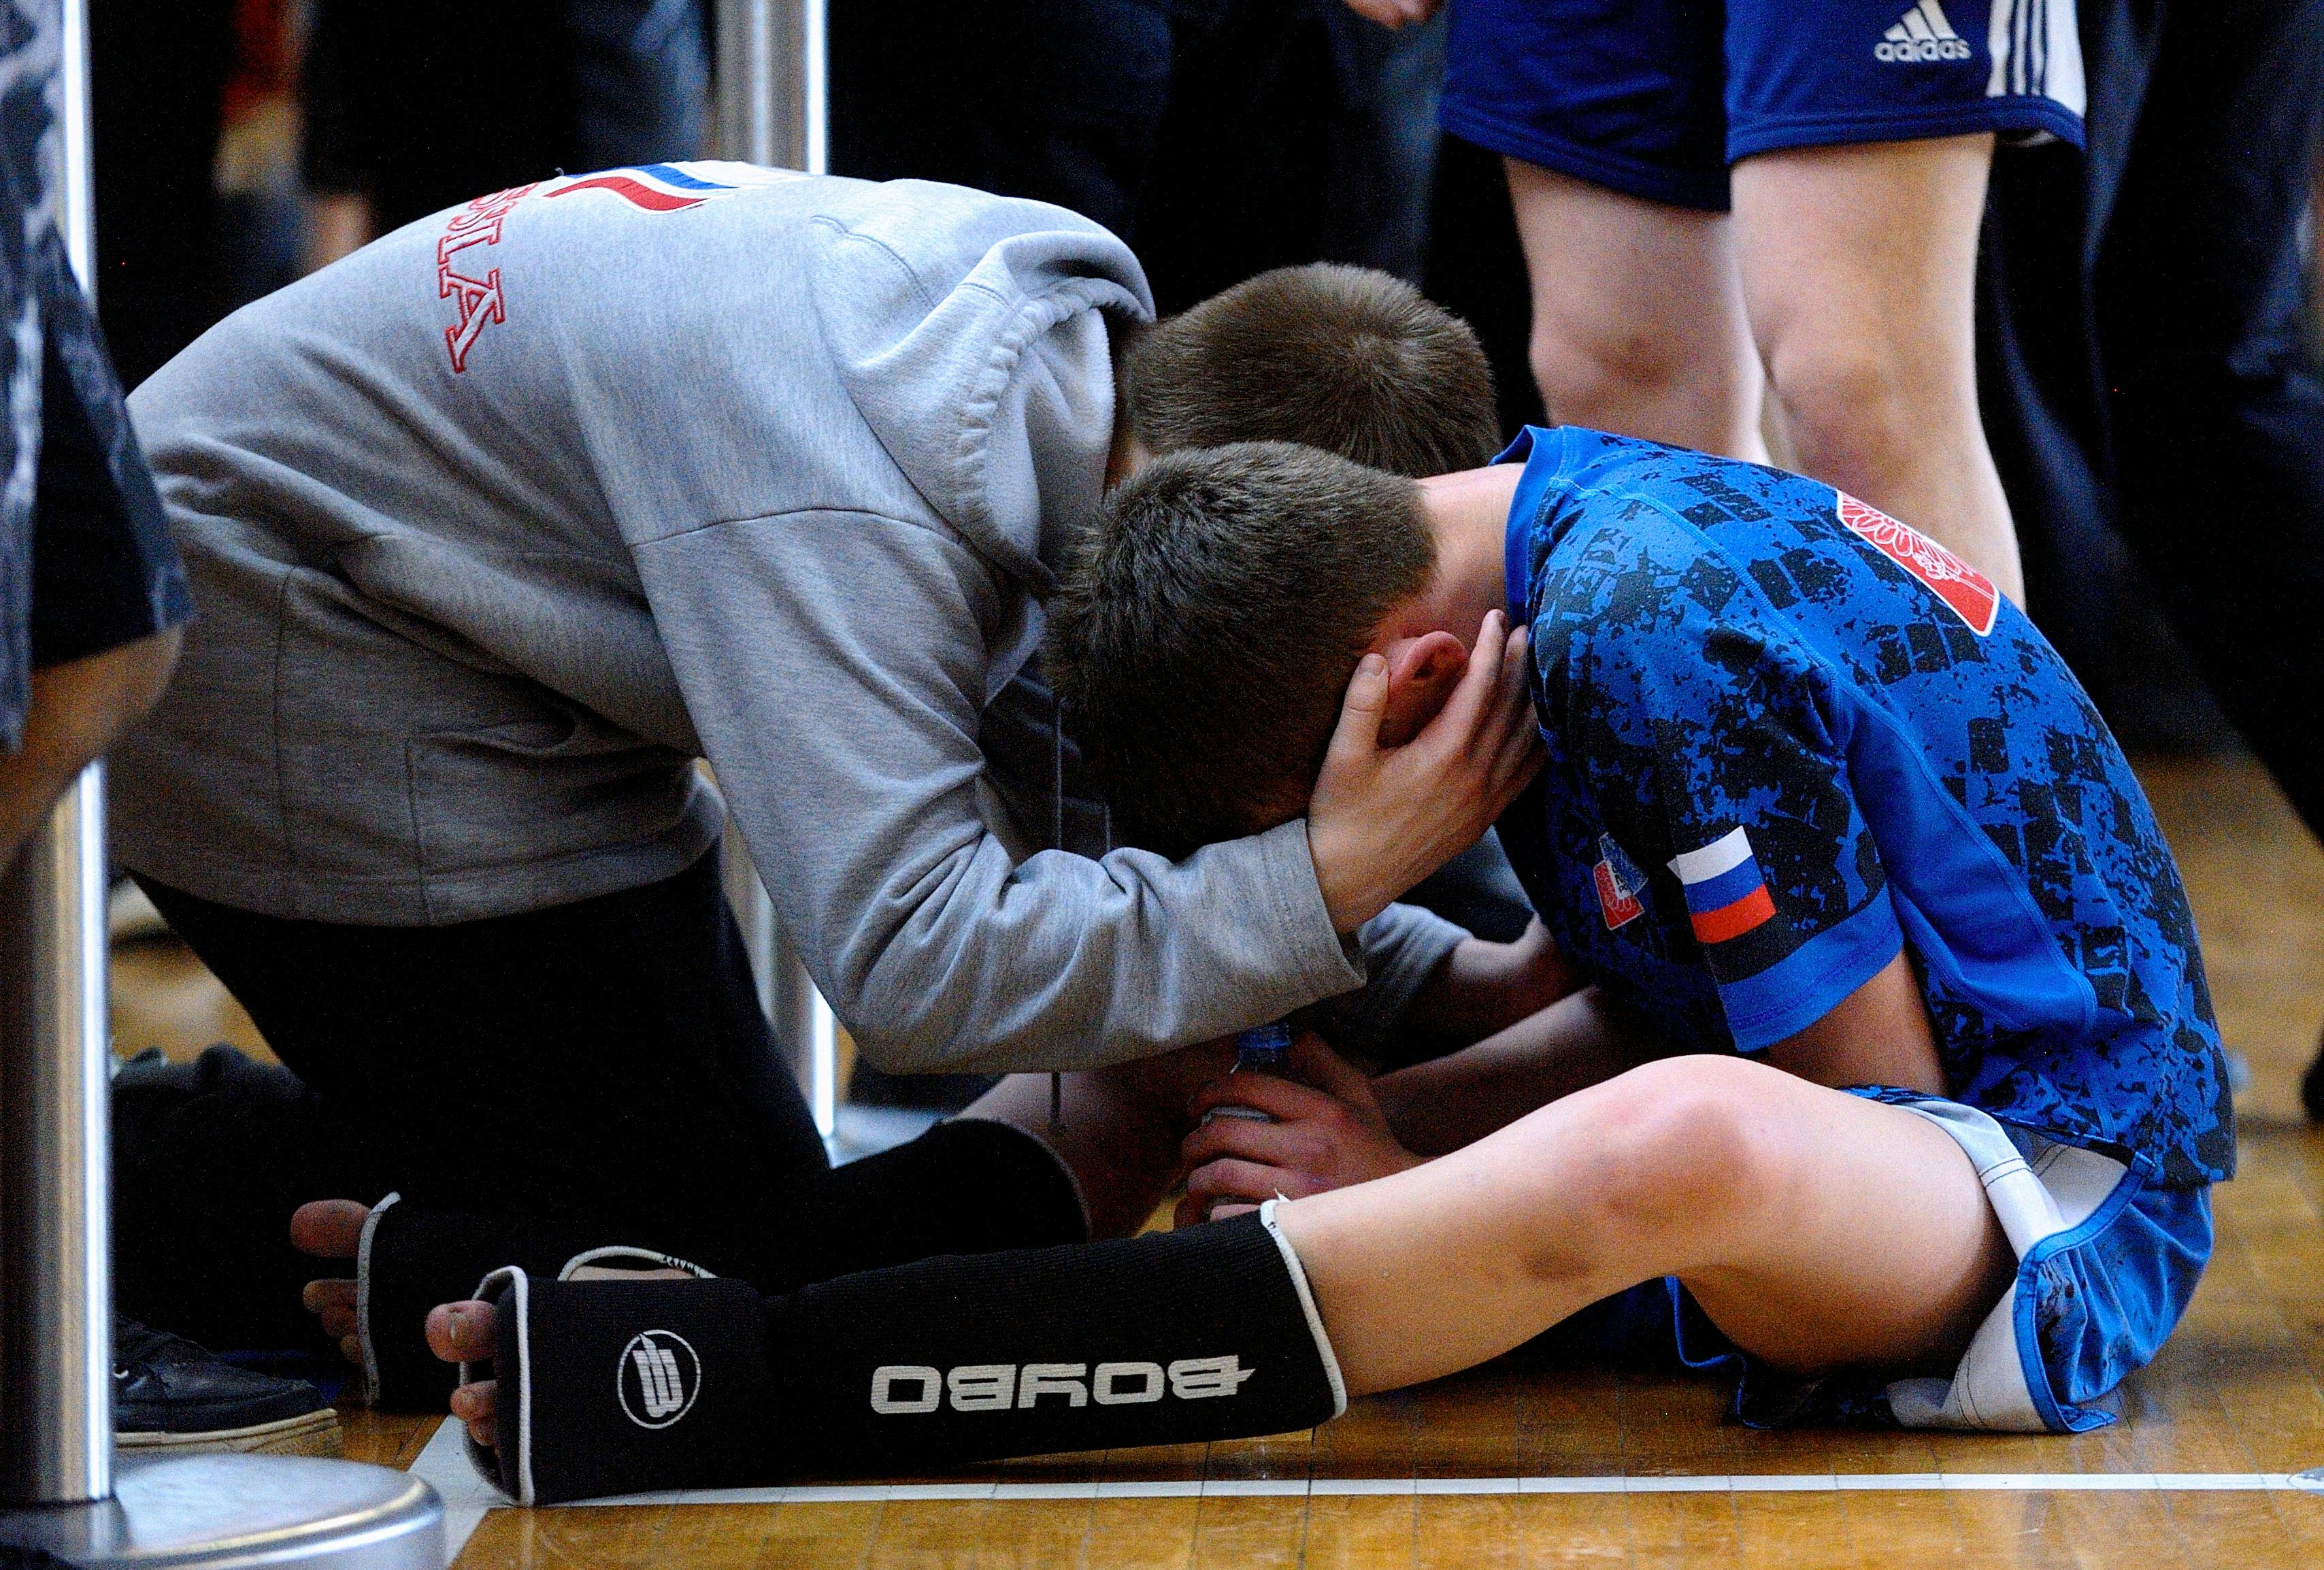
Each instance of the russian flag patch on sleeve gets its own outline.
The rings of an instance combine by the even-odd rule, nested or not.
[[[1758,929],[1775,916],[1775,907],[1745,830],[1740,826],[1711,844],[1674,857],[1669,864],[1683,886],[1691,924],[1697,939],[1706,947],[1729,943]]]

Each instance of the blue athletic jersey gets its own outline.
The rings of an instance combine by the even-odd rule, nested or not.
[[[2063,661],[2015,607],[1943,548],[1827,485],[1766,468],[1571,428],[1523,433],[1503,461],[1525,460],[1507,536],[1511,614],[1533,629],[1532,691],[1548,756],[1539,781],[1501,820],[1501,839],[1560,948],[1598,983],[1692,1049],[1758,1051],[1818,1020],[1910,943],[1954,1099],[2062,1143],[2125,1146],[2162,1183],[2190,1186],[2231,1175],[2234,1129],[2227,1077],[2190,913],[2171,854],[2128,763]]]

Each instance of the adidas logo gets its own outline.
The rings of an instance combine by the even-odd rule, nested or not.
[[[1951,27],[1939,0],[1919,0],[1884,35],[1874,50],[1875,58],[1885,62],[1931,62],[1969,59],[1971,48]]]

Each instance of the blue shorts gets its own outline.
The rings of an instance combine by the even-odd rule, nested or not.
[[[2088,1406],[2151,1360],[2182,1316],[2211,1252],[2212,1226],[2208,1187],[2170,1188],[2152,1184],[2153,1160],[2114,1147],[2078,1148],[2009,1125],[1961,1104],[1904,1091],[1852,1091],[1917,1112],[1952,1136],[1972,1160],[2020,1261],[2017,1273],[1950,1375],[1915,1378],[1895,1370],[1859,1369],[1805,1381],[1760,1364],[1721,1334],[1675,1279],[1651,1281],[1586,1311],[1550,1335],[1546,1350],[1594,1360],[1610,1356],[1738,1374],[1732,1415],[1752,1427],[1900,1427],[2032,1432],[2080,1432],[2112,1422],[2112,1415]]]
[[[1451,9],[1448,75],[1440,114],[1444,129],[1487,149],[1647,200],[1713,211],[1728,208],[1727,168],[1743,158],[1781,149],[1996,132],[2006,139],[2082,141],[2083,74],[2073,0],[1454,0]]]

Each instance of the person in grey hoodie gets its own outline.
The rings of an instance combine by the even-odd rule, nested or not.
[[[535,1214],[650,1219],[671,1247],[710,1254],[824,1179],[825,1159],[760,1015],[710,854],[730,807],[809,971],[868,1060],[888,1070],[1098,1070],[1220,1036],[1342,993],[1347,1032],[1377,1037],[1424,990],[1506,999],[1508,970],[1456,928],[1389,900],[1479,835],[1521,784],[1530,737],[1506,701],[1400,749],[1364,748],[1324,783],[1311,818],[1173,862],[1108,842],[1103,809],[1075,796],[1079,763],[1031,660],[1065,540],[1143,447],[1116,408],[1117,351],[1151,309],[1138,262],[1113,235],[1059,208],[936,185],[806,179],[735,164],[691,163],[556,178],[426,218],[228,319],[156,374],[130,400],[201,610],[174,688],[115,762],[117,853],[298,1076],[298,1086],[237,1097],[237,1066],[212,1062],[195,1098],[236,1104],[235,1152],[263,1149],[269,1173],[189,1180],[186,1150],[217,1131],[187,1106],[124,1157],[122,1289],[184,1307],[249,1300],[247,1260],[185,1219],[226,1185],[258,1186],[276,1230],[300,1198],[453,1193]]]

